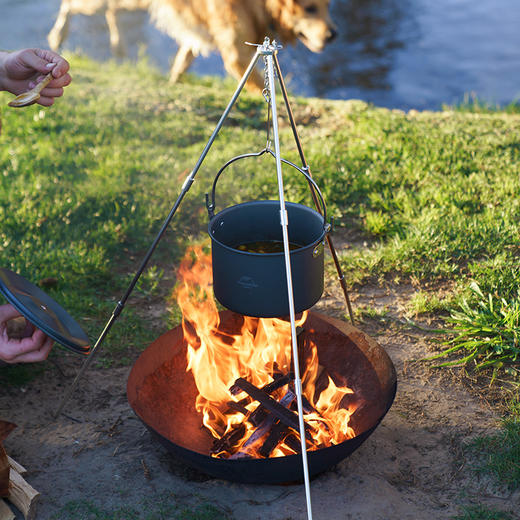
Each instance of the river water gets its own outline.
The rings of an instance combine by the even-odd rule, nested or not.
[[[301,44],[281,50],[279,57],[285,79],[292,93],[338,99],[358,98],[382,106],[405,109],[438,109],[444,104],[454,104],[475,96],[488,103],[504,105],[520,99],[520,0],[375,0],[332,0],[331,11],[339,33],[338,38],[322,54],[313,54]],[[0,0],[0,48],[11,49],[27,46],[46,46],[46,36],[53,24],[59,8],[60,0]],[[152,62],[166,72],[176,49],[175,42],[152,27],[145,13],[129,13],[122,17],[121,22],[130,57],[136,57],[139,52],[146,52]],[[65,44],[65,49],[81,51],[97,59],[110,58],[108,33],[103,16],[77,16],[72,19],[69,38]],[[222,60],[216,54],[206,58],[198,58],[190,70],[198,74],[223,74]]]

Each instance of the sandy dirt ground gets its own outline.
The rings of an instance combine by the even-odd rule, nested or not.
[[[61,416],[56,419],[52,415],[82,362],[66,352],[39,377],[27,387],[4,387],[0,389],[0,416],[19,425],[4,444],[8,453],[28,469],[27,481],[41,493],[36,518],[43,520],[61,518],[66,504],[76,500],[85,500],[108,511],[127,505],[145,513],[161,502],[175,501],[179,508],[210,503],[229,518],[287,520],[307,518],[304,485],[242,485],[209,477],[173,458],[150,434],[133,412],[126,399],[126,382],[130,368],[91,368]],[[432,353],[434,348],[422,330],[403,327],[390,318],[402,316],[404,303],[414,292],[413,286],[399,288],[367,286],[352,294],[354,307],[364,305],[387,310],[388,321],[366,321],[358,326],[378,341],[390,355],[398,374],[398,388],[394,404],[378,428],[358,450],[331,469],[311,481],[311,493],[314,518],[318,520],[361,519],[365,520],[448,519],[461,514],[461,507],[481,504],[492,509],[515,511],[520,503],[520,495],[497,489],[491,481],[477,477],[462,447],[475,435],[492,433],[498,426],[498,419],[484,398],[479,397],[450,372],[432,369],[427,363],[414,361]],[[334,316],[344,315],[344,305],[339,288],[332,282],[317,306],[318,311]]]

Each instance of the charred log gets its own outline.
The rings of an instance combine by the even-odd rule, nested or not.
[[[231,459],[250,457],[255,455],[255,451],[262,455],[261,450],[266,441],[271,437],[271,434],[277,423],[280,423],[279,419],[269,413],[268,415],[250,436],[237,453],[233,454],[230,458]],[[291,405],[295,397],[289,390],[280,401],[280,405],[287,408]],[[269,453],[279,444],[279,440],[271,449]],[[266,438],[263,444],[257,449],[261,441]],[[289,427],[283,425],[287,432]],[[274,438],[270,441],[273,442]]]
[[[288,427],[279,421],[277,421],[271,429],[269,434],[261,447],[260,446],[259,453],[260,455],[265,458],[269,457],[273,451],[283,440],[287,435],[289,431]]]
[[[238,378],[233,386],[233,387],[237,387],[244,391],[279,419],[283,424],[296,430],[299,428],[299,423],[298,414],[284,407],[269,395],[266,394],[260,389],[243,378]],[[305,424],[306,436],[313,443],[312,435],[309,432],[310,427]]]
[[[237,443],[244,435],[246,430],[246,426],[244,424],[240,424],[235,428],[229,431],[225,434],[219,439],[215,439],[212,447],[210,451],[211,455],[216,455],[222,452],[231,452]]]

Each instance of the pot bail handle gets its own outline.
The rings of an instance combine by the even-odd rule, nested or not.
[[[263,148],[260,152],[254,153],[248,153],[239,155],[232,158],[225,163],[220,169],[217,174],[215,178],[212,186],[211,197],[211,202],[210,202],[208,193],[205,194],[206,201],[206,205],[208,213],[210,219],[214,217],[215,203],[215,195],[216,185],[219,178],[225,169],[233,163],[237,161],[245,158],[254,157],[259,157],[265,153],[269,151],[268,148]]]
[[[208,192],[205,196],[206,200],[206,206],[208,211],[208,215],[211,220],[214,216],[215,208],[215,199],[216,185],[220,176],[227,167],[238,160],[250,157],[259,157],[265,153],[269,153],[274,157],[274,152],[269,148],[267,147],[256,153],[249,153],[236,156],[225,163],[218,172],[213,183],[211,193],[211,201]],[[330,225],[327,221],[327,214],[326,205],[322,193],[314,180],[307,171],[309,167],[301,168],[295,164],[285,159],[281,158],[282,162],[294,168],[302,174],[316,192],[319,198],[321,207],[321,212],[324,219],[324,228],[327,233],[330,229]]]

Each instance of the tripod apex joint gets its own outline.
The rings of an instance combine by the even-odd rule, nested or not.
[[[280,50],[284,47],[276,42],[276,40],[270,41],[269,37],[265,37],[263,44],[258,44],[247,42],[244,43],[247,45],[258,47],[257,51],[259,55],[272,55],[279,50]]]

